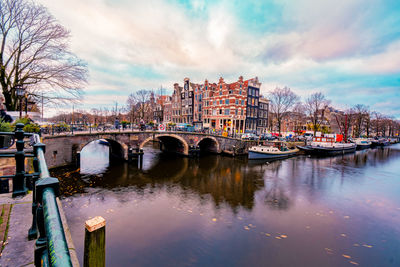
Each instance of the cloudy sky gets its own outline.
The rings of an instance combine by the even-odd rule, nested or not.
[[[136,0],[39,0],[71,33],[71,50],[88,63],[90,78],[83,101],[79,108],[112,107],[117,101],[119,106],[125,105],[127,96],[136,90],[165,88],[171,93],[173,82],[181,83],[186,76],[196,83],[201,83],[206,79],[217,82],[221,75],[228,82],[234,82],[241,75],[246,79],[259,76],[264,94],[278,86],[288,86],[305,99],[312,92],[322,91],[336,107],[347,108],[359,103],[367,104],[372,109],[400,119],[400,0],[282,0],[214,1],[190,0],[184,1]]]

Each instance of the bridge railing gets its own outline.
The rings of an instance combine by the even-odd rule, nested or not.
[[[72,266],[71,259],[56,198],[59,196],[59,182],[57,178],[50,177],[50,175],[45,158],[45,145],[41,142],[38,134],[24,133],[23,128],[24,124],[17,124],[15,132],[9,133],[0,133],[0,135],[12,135],[16,140],[16,150],[15,154],[16,164],[16,174],[12,176],[13,182],[13,197],[27,194],[26,179],[31,177],[33,185],[32,190],[33,192],[32,211],[33,216],[32,225],[28,232],[28,239],[37,239],[35,244],[34,259],[35,266]],[[34,172],[31,174],[25,174],[25,165],[24,138],[30,136],[33,147],[33,164]]]

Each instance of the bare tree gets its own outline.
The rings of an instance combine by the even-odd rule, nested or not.
[[[87,81],[87,68],[85,64],[68,50],[69,31],[59,24],[46,8],[29,0],[0,0],[0,82],[7,109],[15,110],[18,105],[18,98],[16,94],[16,86],[23,86],[31,96],[37,99],[43,96],[53,99],[76,99],[80,96],[82,87]]]
[[[382,128],[382,124],[384,117],[384,115],[378,112],[374,111],[373,113],[372,111],[372,119],[371,123],[373,128],[374,128],[375,134],[376,136],[380,136],[382,132],[381,133]]]
[[[137,117],[138,113],[138,104],[137,100],[135,96],[135,94],[131,93],[128,97],[127,102],[127,106],[129,118],[131,124],[135,122],[136,122]]]
[[[148,114],[147,113],[151,112],[149,109],[148,101],[150,100],[151,91],[142,89],[143,90],[136,91],[135,94],[131,94],[131,95],[135,100],[137,102],[138,106],[139,119],[141,120],[145,120]]]
[[[354,114],[354,136],[357,137],[361,137],[359,136],[363,133],[363,129],[367,127],[365,127],[367,123],[367,117],[369,113],[369,108],[366,106],[362,104],[358,104],[353,107]]]
[[[277,87],[273,91],[269,92],[270,105],[270,109],[272,114],[276,119],[276,121],[278,125],[278,129],[279,135],[281,132],[281,124],[283,119],[287,114],[287,113],[294,104],[298,101],[299,97],[287,87],[282,88]]]
[[[302,129],[302,125],[304,124],[305,120],[305,106],[300,102],[299,102],[295,104],[292,111],[292,118],[294,121],[294,128],[295,132],[299,133]]]
[[[320,128],[322,121],[323,123],[325,113],[325,109],[329,106],[330,102],[330,101],[326,99],[324,95],[320,92],[312,94],[309,98],[306,99],[305,103],[305,107],[308,114],[312,122],[312,126],[314,131],[314,136],[319,128]]]
[[[341,133],[344,137],[344,140],[347,142],[349,135],[350,130],[354,125],[356,121],[356,117],[357,115],[354,109],[349,109],[335,114],[335,118]]]

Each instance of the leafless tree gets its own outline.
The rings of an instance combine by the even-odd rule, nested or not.
[[[344,136],[345,142],[348,139],[350,131],[354,125],[356,121],[356,117],[357,115],[354,109],[349,109],[335,114],[335,118],[339,128],[341,132]]]
[[[127,106],[129,118],[131,124],[135,122],[138,116],[138,108],[137,110],[138,104],[136,97],[135,99],[135,94],[131,93],[128,97],[127,102]]]
[[[82,87],[87,81],[87,65],[69,51],[68,44],[70,35],[68,30],[61,26],[45,7],[30,0],[0,0],[0,83],[5,100],[6,108],[14,111],[18,105],[18,98],[16,94],[16,86],[23,86],[31,96],[39,99],[43,95],[48,98],[62,100],[80,98]]]
[[[384,117],[384,115],[378,112],[374,111],[373,113],[372,111],[372,121],[371,123],[373,128],[375,132],[375,135],[378,136],[382,135],[382,125]]]
[[[131,94],[128,98],[127,103],[130,107],[131,108],[130,112],[134,113],[133,112],[138,114],[139,120],[145,120],[149,112],[149,107],[148,103],[150,99],[151,94],[151,90],[145,90],[143,89]]]
[[[312,122],[312,124],[314,132],[314,136],[315,136],[316,132],[320,127],[322,122],[323,122],[325,113],[325,109],[328,107],[330,103],[321,92],[318,92],[313,94],[308,98],[306,99],[305,104],[305,108]]]
[[[297,133],[301,131],[302,129],[302,125],[304,124],[305,120],[305,106],[300,102],[299,102],[295,104],[292,111],[292,118],[294,121],[294,129]]]
[[[278,125],[278,129],[279,135],[281,132],[281,125],[282,121],[287,114],[287,113],[294,104],[298,101],[299,97],[287,87],[282,88],[277,87],[273,91],[269,92],[270,106],[270,108],[271,112],[276,119],[276,121]]]
[[[362,104],[358,104],[353,107],[354,115],[354,135],[355,137],[359,137],[363,132],[363,131],[366,127],[365,128],[367,121],[367,117],[369,113],[369,108],[366,106]]]

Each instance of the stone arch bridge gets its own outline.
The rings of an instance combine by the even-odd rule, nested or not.
[[[254,142],[243,141],[239,139],[208,134],[189,132],[165,132],[145,131],[143,132],[109,132],[87,133],[76,133],[73,135],[68,134],[64,135],[47,136],[43,137],[43,141],[46,145],[46,152],[45,156],[49,168],[72,164],[76,162],[76,155],[89,143],[96,140],[104,139],[108,141],[110,146],[110,155],[120,159],[128,159],[128,152],[130,148],[142,148],[146,143],[155,141],[160,142],[162,150],[175,152],[189,157],[192,149],[197,148],[201,151],[206,151],[215,153],[219,153],[223,152],[232,153],[235,148],[244,151]]]

